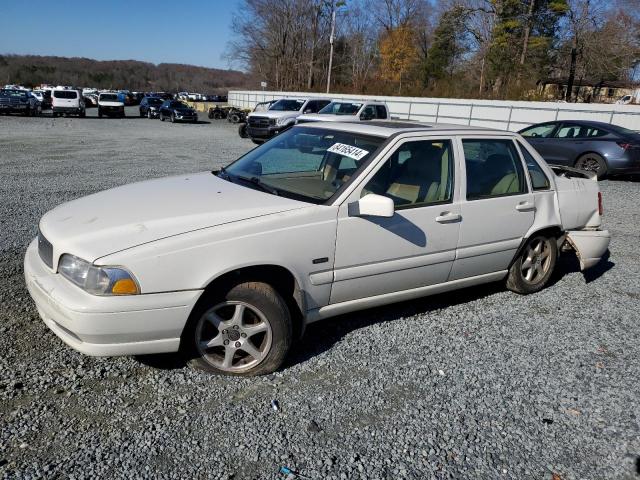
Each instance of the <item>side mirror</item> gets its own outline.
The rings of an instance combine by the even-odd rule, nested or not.
[[[375,194],[367,194],[358,201],[349,205],[349,216],[356,216],[393,217],[394,213],[394,203],[391,198]]]
[[[313,109],[309,108],[307,110],[306,108],[303,112],[304,114],[308,114],[313,113]]]

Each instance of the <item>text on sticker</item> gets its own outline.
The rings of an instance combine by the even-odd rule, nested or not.
[[[360,160],[370,152],[363,149],[345,144],[339,143],[334,143],[327,151],[329,152],[339,154],[356,160]]]

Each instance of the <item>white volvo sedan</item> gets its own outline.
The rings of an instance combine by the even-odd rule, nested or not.
[[[550,280],[560,248],[575,250],[584,269],[595,265],[609,246],[609,233],[600,229],[602,209],[597,181],[573,169],[549,167],[522,137],[513,133],[461,126],[375,121],[371,123],[316,123],[293,127],[219,171],[152,180],[116,188],[65,203],[42,216],[38,235],[25,252],[26,284],[46,325],[67,344],[85,354],[103,356],[183,352],[195,366],[217,373],[248,375],[270,373],[281,365],[293,341],[300,336],[306,324],[343,313],[489,282],[505,282],[508,289],[524,295],[538,291]]]

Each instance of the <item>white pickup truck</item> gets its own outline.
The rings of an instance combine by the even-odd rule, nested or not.
[[[90,355],[130,355],[181,351],[194,365],[212,372],[239,375],[263,374],[277,369],[306,324],[344,313],[490,282],[501,282],[518,294],[531,294],[543,288],[552,276],[560,250],[574,249],[583,268],[594,266],[609,247],[609,232],[601,230],[602,200],[596,180],[570,168],[551,169],[520,134],[452,125],[373,121],[365,123],[313,123],[295,126],[221,170],[134,183],[61,204],[41,217],[38,236],[27,249],[24,267],[27,286],[46,325],[71,347]]]
[[[322,109],[317,114],[304,114],[297,117],[296,124],[306,123],[319,121],[332,122],[352,122],[390,119],[389,112],[386,103],[371,101],[367,102],[353,101],[338,101],[334,100]]]
[[[257,112],[252,112],[247,116],[246,129],[246,133],[254,143],[260,144],[286,130],[295,124],[297,117],[303,114],[309,114],[316,113],[330,103],[330,99],[317,98],[301,99],[291,98],[285,98],[277,101],[271,105],[267,111]]]

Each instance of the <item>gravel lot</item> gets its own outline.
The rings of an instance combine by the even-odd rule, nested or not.
[[[640,183],[626,180],[602,181],[607,225],[613,236],[610,258],[584,276],[571,256],[562,258],[553,285],[537,295],[520,297],[494,284],[340,317],[311,327],[282,370],[273,376],[247,379],[216,377],[187,368],[174,357],[90,359],[68,348],[42,324],[24,286],[21,261],[41,214],[63,201],[136,180],[208,169],[228,162],[253,146],[238,137],[234,126],[222,121],[192,125],[173,125],[145,119],[22,118],[1,116],[0,125],[0,478],[228,478],[241,479],[286,478],[277,472],[284,464],[311,479],[396,478],[498,478],[629,479],[640,478],[640,247]],[[272,399],[279,401],[279,412],[270,407]]]

